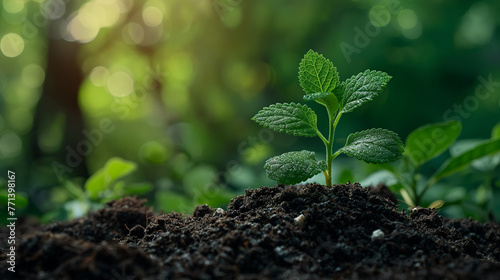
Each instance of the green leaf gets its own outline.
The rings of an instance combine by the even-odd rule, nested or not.
[[[496,139],[487,141],[457,156],[446,161],[436,173],[432,176],[428,185],[432,185],[441,179],[447,176],[451,175],[456,172],[467,166],[475,160],[494,153],[500,151],[500,139]]]
[[[490,155],[482,157],[473,161],[470,165],[474,168],[484,173],[491,172],[500,164],[500,153],[495,153]],[[455,157],[460,155],[465,152],[478,146],[484,143],[485,139],[467,139],[461,140],[456,142],[449,150],[451,157]]]
[[[311,50],[308,51],[299,65],[299,82],[305,93],[304,98],[306,100],[314,100],[320,104],[324,105],[328,110],[332,116],[338,109],[338,100],[332,93],[339,84],[339,76],[336,68],[334,67],[332,62],[321,55]]]
[[[82,185],[78,186],[72,181],[67,179],[63,179],[63,181],[61,182],[63,186],[68,192],[70,194],[76,199],[85,200],[85,194],[81,187],[81,186]]]
[[[319,100],[326,97],[326,96],[331,95],[331,93],[323,92],[319,92],[315,93],[309,94],[303,96],[303,99],[307,101],[315,100]]]
[[[312,137],[317,136],[318,129],[317,128],[317,117],[314,111],[306,105],[303,105],[295,103],[278,103],[267,107],[266,107],[259,111],[252,119],[265,127],[267,127],[276,131],[294,135]]]
[[[24,209],[27,205],[28,207],[29,202],[27,197],[26,194],[20,192],[16,192],[15,203],[16,210]],[[6,192],[4,193],[0,193],[0,197],[1,205],[3,206],[8,204],[9,200],[8,193]],[[7,208],[7,206],[4,207]]]
[[[151,184],[147,183],[138,183],[134,184],[126,185],[123,191],[125,195],[141,195],[151,191],[153,188],[153,186]]]
[[[362,186],[368,186],[370,185],[375,186],[381,183],[386,184],[384,185],[390,186],[394,185],[398,183],[398,180],[396,176],[391,172],[387,170],[379,170],[372,173],[359,182]]]
[[[184,174],[182,180],[182,184],[186,192],[192,196],[198,196],[206,192],[206,189],[208,185],[213,183],[217,178],[217,171],[214,167],[207,164],[203,164],[192,168]]]
[[[492,130],[492,134],[491,138],[494,139],[500,139],[500,122],[496,124]]]
[[[99,170],[91,176],[89,178],[86,182],[84,187],[90,198],[95,200],[99,198],[99,194],[107,190],[108,188],[109,182],[107,182],[105,172],[100,170]]]
[[[323,161],[317,161],[315,158],[315,153],[307,150],[290,152],[274,157],[266,161],[264,167],[269,178],[276,181],[281,184],[296,184],[308,179],[322,171],[326,170],[328,165]]]
[[[332,93],[334,88],[336,87],[339,82],[339,76],[336,68],[334,67],[332,62],[316,52],[309,50],[305,55],[299,65],[299,82],[304,91],[307,95],[319,93]]]
[[[111,180],[115,180],[119,178],[123,177],[133,172],[136,168],[136,163],[129,161],[116,157],[115,157],[108,160],[105,166],[105,170],[107,175],[108,175]]]
[[[385,163],[394,161],[400,159],[404,150],[402,141],[396,133],[385,129],[369,129],[349,135],[345,146],[336,153],[343,153],[347,155],[369,163]]]
[[[422,126],[416,129],[407,137],[405,146],[407,155],[419,166],[444,152],[454,142],[461,132],[461,126],[460,122],[453,120],[453,121],[431,124]]]
[[[341,92],[336,91],[337,98],[341,97],[340,106],[342,109],[342,113],[350,112],[368,101],[370,101],[380,93],[392,77],[387,74],[387,73],[379,71],[374,71],[367,70],[354,76],[353,76],[345,81],[341,84]]]
[[[158,205],[159,209],[163,211],[170,212],[174,211],[179,212],[191,212],[195,208],[195,204],[193,201],[193,199],[184,195],[175,193],[171,191],[167,192],[166,191],[162,191],[155,194],[156,205]]]
[[[136,168],[136,163],[122,159],[117,157],[113,157],[107,161],[104,167],[100,169],[95,173],[87,180],[85,184],[85,188],[91,199],[97,199],[101,193],[109,189],[112,183],[113,183],[118,179],[123,177],[133,172]]]
[[[320,104],[325,106],[328,110],[329,114],[332,116],[337,112],[338,108],[338,103],[337,99],[334,94],[328,93],[316,93],[312,94],[306,95],[303,98],[308,101],[313,100]]]
[[[445,203],[445,201],[443,200],[436,200],[432,202],[427,208],[432,209],[438,209],[442,207]]]
[[[206,195],[196,196],[194,201],[195,201],[197,206],[198,205],[207,204],[212,207],[223,207],[228,205],[232,198],[234,198],[235,194],[227,192],[228,191],[216,191],[215,193],[211,193]]]

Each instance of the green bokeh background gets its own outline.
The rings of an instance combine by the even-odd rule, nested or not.
[[[74,199],[63,185],[68,182],[82,189],[87,178],[101,168],[113,156],[137,163],[137,170],[126,178],[126,183],[149,182],[153,188],[143,195],[156,210],[190,212],[198,204],[207,203],[214,207],[225,206],[231,197],[244,193],[244,189],[273,185],[261,168],[268,157],[292,150],[311,149],[325,157],[321,141],[284,135],[261,128],[249,119],[261,108],[277,102],[303,102],[297,76],[300,59],[311,48],[333,61],[343,80],[366,69],[383,70],[393,76],[384,92],[372,102],[343,117],[336,134],[340,144],[352,132],[374,127],[383,127],[397,132],[403,139],[419,125],[459,118],[464,127],[460,139],[490,137],[491,129],[500,119],[500,2],[495,0],[475,1],[426,1],[366,0],[349,1],[253,0],[87,0],[74,1],[52,0],[2,0],[0,5],[0,170],[5,180],[8,168],[17,174],[17,194],[29,199],[24,208],[18,210],[19,215],[36,215],[47,221],[78,216],[67,203]],[[341,157],[333,164],[337,169],[335,181],[361,181],[374,170],[374,166]],[[320,114],[319,126],[324,129],[326,116],[316,104],[309,104]],[[449,155],[443,155],[425,167],[433,171]],[[469,212],[455,209],[448,212],[453,216],[467,216]],[[431,198],[442,196],[438,191]]]

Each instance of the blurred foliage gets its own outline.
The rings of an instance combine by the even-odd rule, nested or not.
[[[463,215],[468,210],[468,215],[481,220],[487,220],[500,215],[500,204],[494,203],[500,196],[500,189],[496,185],[500,172],[500,137],[497,133],[500,122],[492,130],[491,138],[486,140],[466,139],[455,142],[462,128],[460,123],[456,121],[447,122],[425,125],[414,130],[407,138],[403,158],[398,164],[386,164],[381,171],[374,172],[365,179],[364,185],[384,183],[393,191],[398,193],[409,209],[419,206],[431,208],[442,208],[448,212],[452,211],[457,212],[456,205],[460,206]],[[438,183],[450,176],[462,172],[461,180],[466,181],[466,175],[473,172],[479,181],[470,183],[477,185],[472,187],[466,192],[459,181],[442,185]],[[449,149],[451,156],[439,168],[430,174],[425,174],[420,171],[429,161]],[[429,201],[425,194],[437,187],[439,188],[439,194],[430,196],[435,201]],[[476,209],[471,211],[471,206]]]
[[[266,158],[290,150],[290,146],[304,148],[306,144],[298,139],[259,128],[249,120],[260,107],[286,99],[294,103],[302,99],[297,79],[298,61],[307,50],[314,49],[331,59],[346,79],[361,69],[377,69],[393,75],[391,83],[373,104],[356,112],[337,129],[337,137],[341,143],[350,131],[382,126],[397,132],[403,138],[422,124],[453,120],[461,121],[464,128],[459,139],[487,139],[500,114],[500,2],[495,0],[473,1],[444,0],[431,2],[394,0],[309,1],[219,0],[2,0],[0,4],[0,171],[5,174],[9,168],[17,173],[18,197],[24,197],[30,202],[18,213],[39,216],[55,211],[73,198],[66,185],[70,184],[82,192],[90,174],[98,173],[110,158],[119,157],[134,164],[136,171],[126,176],[128,182],[151,182],[152,190],[144,195],[159,210],[191,211],[196,204],[207,203],[214,207],[227,205],[228,200],[245,189],[274,184],[263,175],[262,166]],[[445,190],[460,190],[480,204],[489,192],[478,187],[475,173],[471,171],[430,189],[426,196],[434,200],[456,193]],[[333,166],[333,181],[361,181],[377,168],[340,158]],[[443,154],[421,168],[424,174],[438,168],[445,159]],[[478,216],[459,205],[456,211],[445,211],[452,216]],[[321,158],[321,144],[317,142],[317,153]],[[327,125],[320,115],[319,127]]]
[[[59,199],[54,199],[50,202],[58,204],[52,205],[51,210],[43,215],[41,219],[43,221],[48,222],[54,219],[68,219],[77,218],[85,215],[90,211],[99,209],[106,202],[126,196],[139,195],[144,195],[152,190],[152,186],[147,183],[133,183],[123,179],[136,170],[137,166],[134,162],[127,161],[117,157],[113,157],[107,161],[105,165],[97,171],[81,186],[78,181],[73,181],[69,179],[63,179],[60,186],[53,191],[54,197],[59,196]]]

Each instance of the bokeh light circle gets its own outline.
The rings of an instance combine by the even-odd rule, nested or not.
[[[25,66],[22,71],[21,76],[24,86],[25,85],[29,87],[34,88],[40,87],[43,83],[45,78],[45,71],[38,65],[34,64],[30,64],[30,65]]]
[[[129,74],[125,72],[120,71],[112,74],[109,78],[107,83],[107,87],[109,91],[113,96],[118,97],[124,97],[129,95],[132,93],[134,86],[134,82],[130,75]]]
[[[13,14],[21,12],[24,8],[24,0],[3,0],[3,9],[7,12]]]
[[[143,28],[140,24],[133,22],[131,22],[126,25],[123,30],[122,34],[124,41],[128,44],[133,45],[137,45],[142,43],[144,39],[145,35],[145,32]]]
[[[391,14],[387,8],[386,6],[380,5],[375,5],[370,9],[369,14],[369,18],[372,25],[376,27],[383,27],[389,24],[389,23],[391,19]]]
[[[158,8],[153,6],[149,6],[144,9],[142,14],[144,23],[149,26],[153,27],[157,26],[161,24],[163,20],[163,15],[162,11]]]
[[[398,20],[398,24],[404,29],[412,29],[417,25],[418,21],[416,13],[413,10],[409,9],[404,9],[399,12],[397,19]]]
[[[89,78],[92,84],[99,87],[106,86],[109,78],[110,74],[107,68],[102,66],[98,66],[93,68],[89,76]]]
[[[0,41],[0,49],[5,56],[8,57],[16,57],[20,55],[23,51],[24,49],[24,41],[21,36],[15,33],[9,33],[5,35],[4,35]]]
[[[14,157],[20,154],[22,147],[22,141],[20,137],[16,134],[12,132],[7,132],[9,133],[6,133],[0,137],[0,154],[5,157]]]

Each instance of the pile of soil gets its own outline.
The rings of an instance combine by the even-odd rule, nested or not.
[[[206,205],[197,207],[192,216],[173,213],[154,215],[140,199],[128,197],[108,203],[106,207],[83,218],[42,226],[26,227],[17,233],[16,273],[7,271],[6,244],[2,244],[2,255],[0,259],[0,278],[5,279],[499,279],[500,271],[500,225],[495,223],[482,224],[470,219],[448,219],[429,209],[415,209],[408,213],[397,209],[395,197],[383,186],[363,188],[358,184],[339,185],[329,188],[316,184],[268,187],[245,191],[245,195],[234,198],[226,209],[213,209]],[[7,232],[2,229],[1,236]]]

